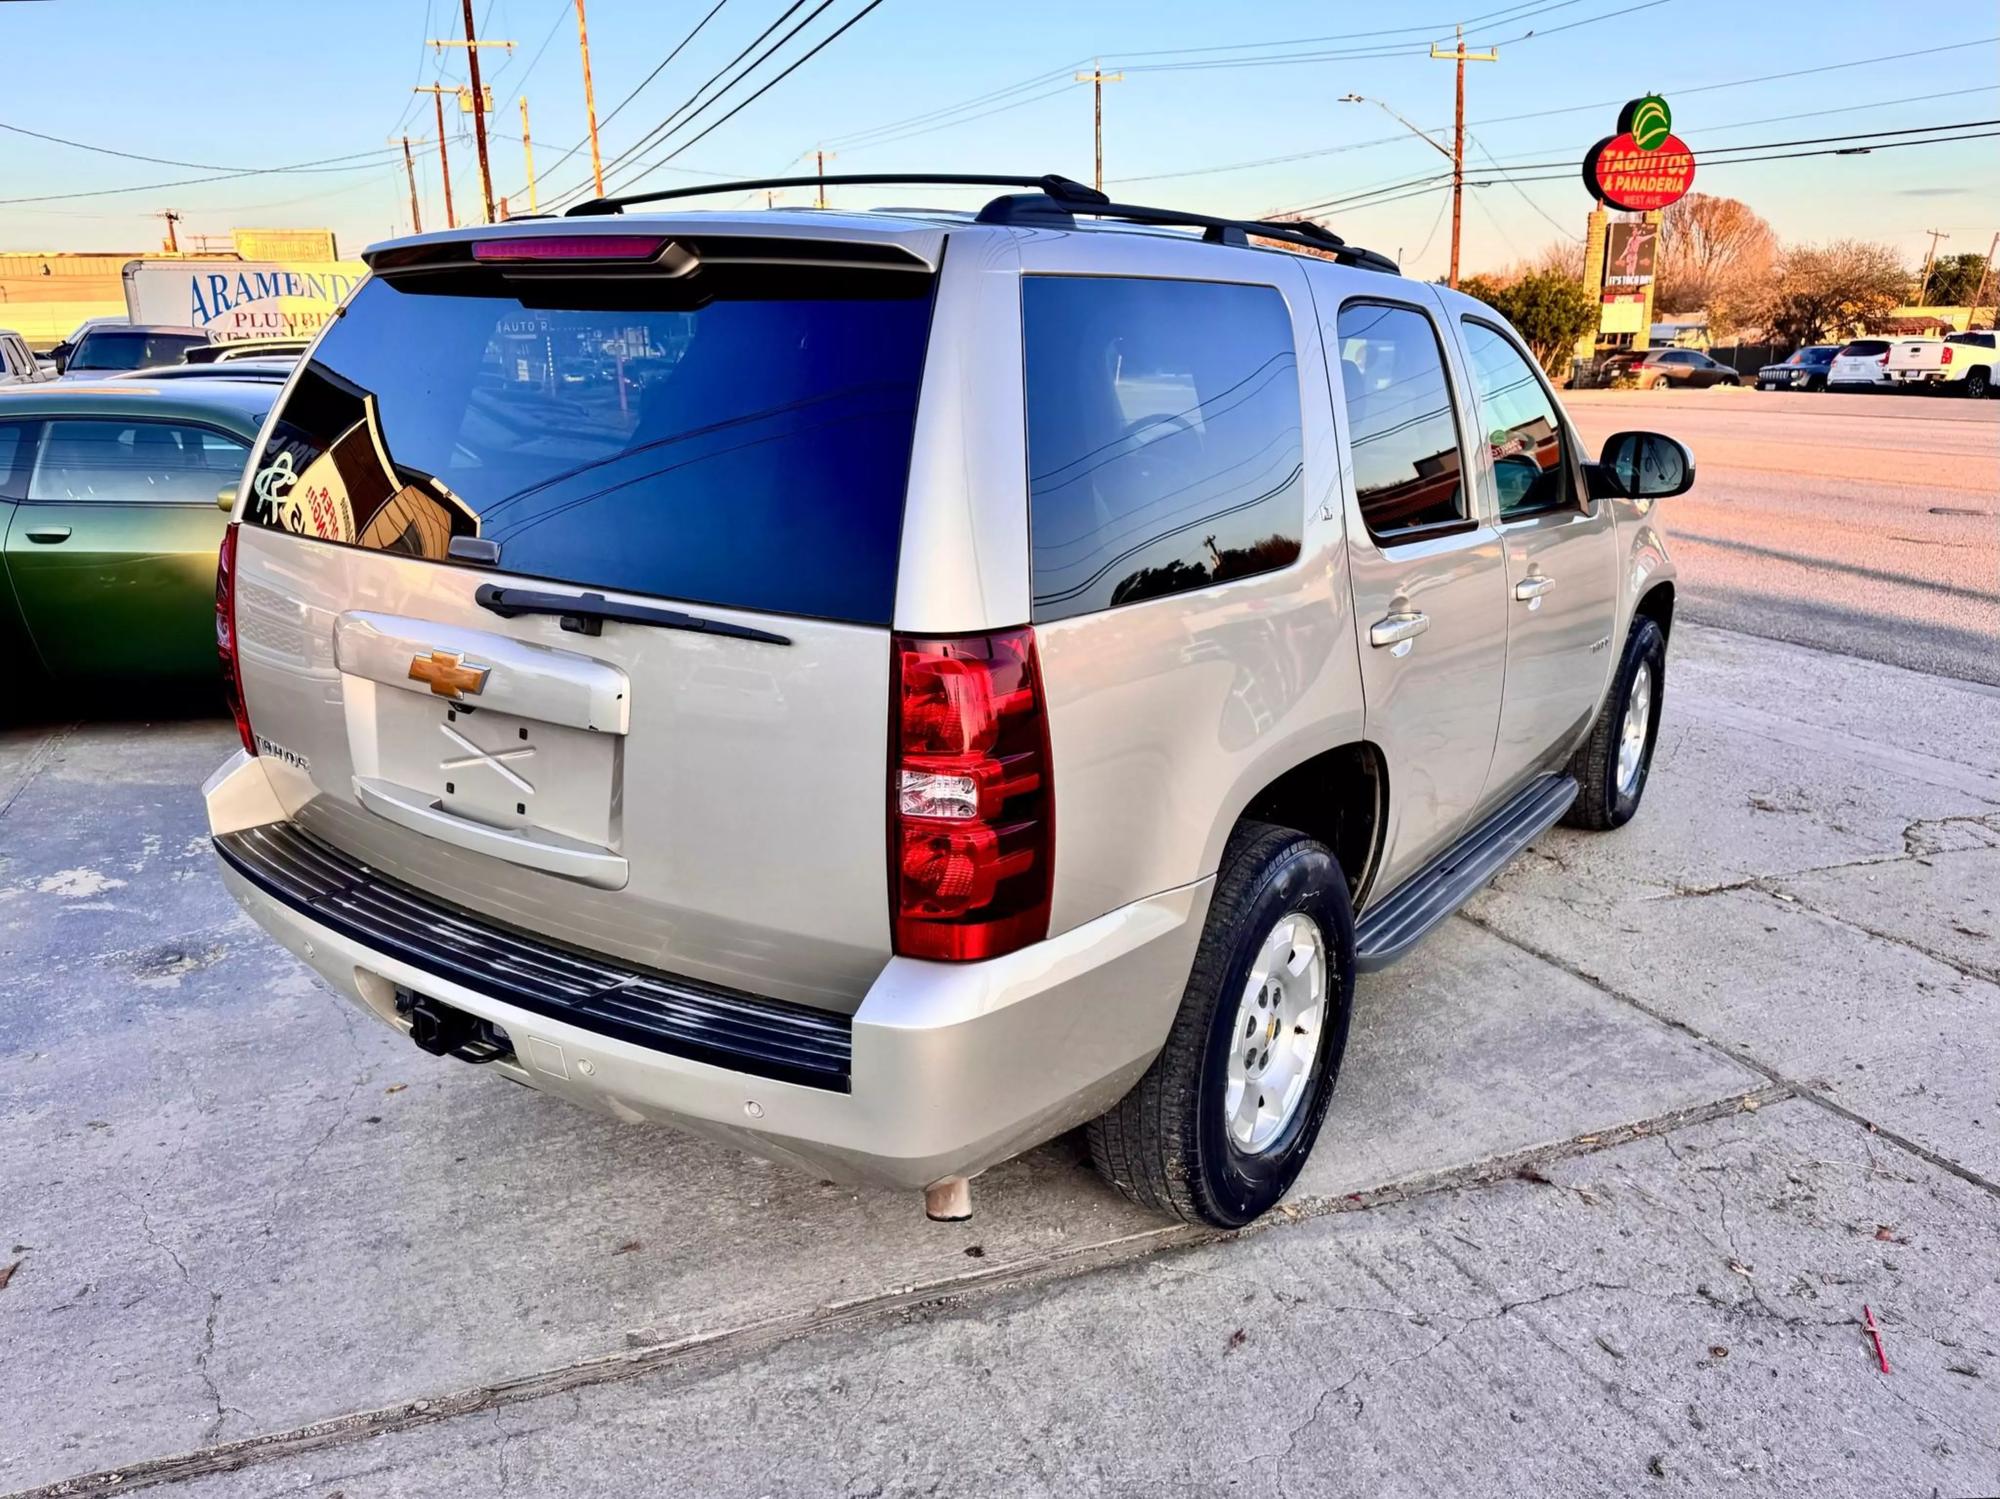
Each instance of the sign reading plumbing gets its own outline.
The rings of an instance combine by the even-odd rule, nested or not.
[[[368,270],[362,262],[253,262],[229,259],[158,259],[129,261],[122,270],[129,317],[133,323],[201,328],[221,342],[255,339],[312,337],[332,318],[342,302]]]

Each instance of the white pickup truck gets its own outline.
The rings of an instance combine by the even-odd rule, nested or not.
[[[1899,339],[1890,345],[1884,371],[1889,381],[1898,385],[1949,386],[1967,396],[1980,399],[1994,390],[1993,368],[1996,350],[1996,335],[1992,330],[1951,334],[1943,338]]]

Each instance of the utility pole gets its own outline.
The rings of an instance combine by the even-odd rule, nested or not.
[[[826,152],[823,147],[815,148],[816,171],[821,180],[817,186],[815,207],[825,210],[827,203],[824,182],[824,165],[829,154],[837,154]]]
[[[407,135],[403,135],[400,140],[405,160],[412,217],[412,232],[418,234],[422,233],[420,208],[414,173],[414,166],[410,140]]]
[[[577,21],[587,119],[595,192],[598,197],[603,197],[605,189],[599,144],[598,126],[595,108],[585,14],[585,0],[573,0]]]
[[[179,254],[176,226],[182,217],[177,212],[169,210],[156,215],[164,220],[166,227],[165,250],[170,254]]]
[[[2000,250],[2000,233],[1996,233],[1989,245],[1989,251],[1977,289],[1972,300],[1972,310],[1976,311],[1982,305],[1987,286],[1992,275],[1996,250]]]
[[[538,213],[538,201],[533,158],[528,104],[524,95],[519,100],[522,126],[522,135],[531,213]]]
[[[433,94],[436,110],[437,134],[447,227],[456,228],[451,188],[448,153],[446,142],[442,98],[447,93],[456,94],[457,90],[437,85],[413,87],[413,92]]]
[[[1923,232],[1930,236],[1931,241],[1917,290],[1915,305],[1920,306],[1924,305],[1924,298],[1928,283],[1929,275],[1934,263],[1937,245],[1940,240],[1951,238],[1948,233],[1928,229]]]
[[[462,0],[465,37],[464,41],[431,39],[433,48],[463,47],[467,51],[471,102],[479,167],[484,221],[490,224],[495,219],[495,208],[491,178],[485,118],[486,99],[480,73],[479,50],[485,47],[514,48],[513,41],[483,41],[476,38],[472,0]]]
[[[1451,253],[1448,284],[1456,290],[1460,279],[1460,253],[1462,218],[1463,165],[1465,134],[1465,62],[1470,61],[1498,61],[1497,49],[1481,53],[1467,53],[1463,39],[1463,29],[1456,27],[1456,46],[1452,52],[1440,51],[1434,44],[1429,52],[1432,59],[1447,59],[1456,61],[1455,124],[1453,153]]]
[[[1089,73],[1078,72],[1073,76],[1076,82],[1092,82],[1094,97],[1094,186],[1100,193],[1103,188],[1102,107],[1102,87],[1104,83],[1123,81],[1122,71],[1109,74],[1102,72],[1099,59],[1093,59],[1093,67]]]

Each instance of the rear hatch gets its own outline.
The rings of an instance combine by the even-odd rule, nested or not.
[[[901,246],[603,232],[555,237],[552,224],[502,238],[390,247],[289,387],[252,462],[236,558],[237,641],[246,710],[261,753],[283,764],[300,826],[386,875],[495,920],[583,950],[774,997],[851,1011],[890,953],[885,834],[891,623],[904,498],[935,277],[932,265]]]

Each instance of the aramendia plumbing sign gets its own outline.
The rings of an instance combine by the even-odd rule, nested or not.
[[[128,313],[133,323],[200,328],[222,342],[254,339],[311,337],[319,331],[368,270],[364,262],[252,262],[236,260],[161,259],[129,261],[122,271]]]

